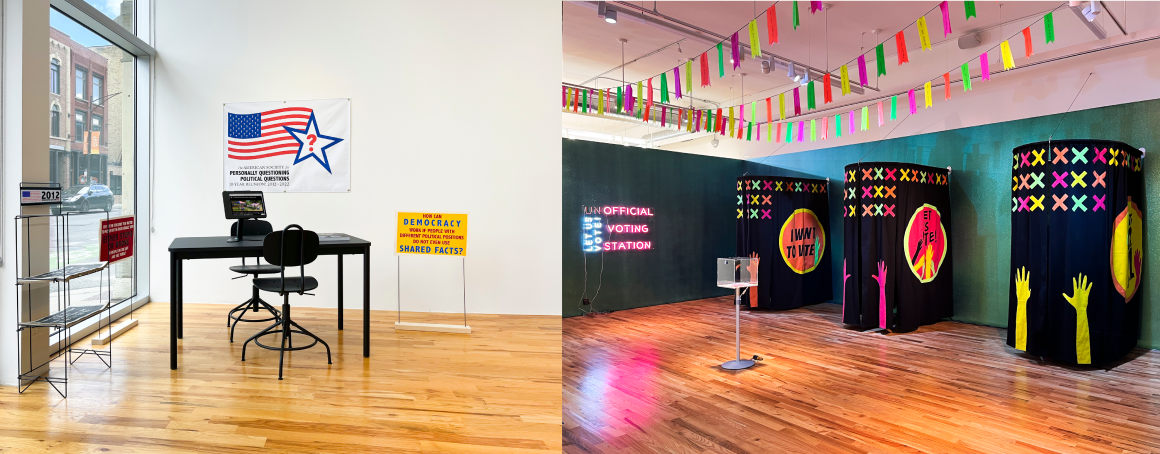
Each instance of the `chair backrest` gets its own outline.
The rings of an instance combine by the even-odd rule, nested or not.
[[[319,249],[319,236],[313,231],[303,230],[299,225],[290,225],[283,230],[270,233],[265,236],[263,243],[263,257],[268,263],[282,267],[303,266],[312,262],[317,258]]]
[[[270,222],[263,220],[255,219],[253,220],[246,220],[243,224],[243,231],[242,236],[253,236],[266,235],[274,231]],[[230,236],[234,237],[238,236],[238,222],[232,223]]]

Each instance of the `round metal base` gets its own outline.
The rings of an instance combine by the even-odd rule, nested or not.
[[[727,370],[737,370],[746,369],[751,367],[755,365],[755,361],[751,360],[733,360],[722,364],[721,367]]]

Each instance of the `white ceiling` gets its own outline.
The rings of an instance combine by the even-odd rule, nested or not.
[[[811,16],[807,2],[799,2],[801,25],[795,32],[791,25],[791,1],[776,4],[780,43],[768,45],[764,16],[757,18],[764,51],[833,72],[868,50],[869,88],[864,95],[843,96],[834,88],[834,104],[822,106],[820,86],[817,93],[819,108],[862,103],[879,95],[908,90],[930,80],[940,83],[944,72],[950,72],[954,81],[960,64],[971,59],[970,67],[978,74],[978,54],[991,48],[992,72],[1000,70],[998,43],[1008,38],[1018,65],[1024,53],[1021,29],[1031,26],[1035,54],[1041,54],[1097,40],[1093,34],[1063,2],[976,2],[977,17],[965,20],[962,1],[949,2],[953,33],[944,39],[938,2],[833,2],[828,9]],[[615,2],[607,3],[621,10],[617,24],[609,24],[597,15],[595,2],[563,2],[562,6],[563,40],[562,82],[600,88],[616,86],[621,78],[621,37],[629,40],[624,46],[624,61],[640,60],[624,67],[624,80],[631,82],[660,74],[715,46],[716,42],[678,33],[640,19],[641,13],[626,13],[626,5]],[[795,85],[782,69],[762,75],[759,60],[746,59],[739,70],[733,71],[726,56],[725,78],[717,79],[716,50],[710,52],[712,87],[700,88],[698,65],[694,63],[693,107],[700,108],[734,105],[742,102],[741,73],[746,73],[743,98],[746,103],[792,89]],[[741,2],[680,1],[631,3],[727,37],[770,6],[772,2]],[[1160,26],[1160,2],[1105,2],[1106,10],[1096,20],[1112,37],[1123,36],[1112,16],[1127,28],[1128,33]],[[656,127],[565,113],[562,123],[565,129],[578,129],[639,138],[656,132]],[[934,49],[921,52],[914,20],[927,11],[927,20]],[[910,63],[898,67],[892,36],[905,26]],[[1056,42],[1045,46],[1042,22],[1031,25],[1055,7]],[[884,40],[887,75],[876,81],[873,47]],[[983,44],[966,50],[958,49],[957,38],[982,31]],[[748,43],[747,29],[741,29],[740,42]],[[856,64],[850,64],[851,77],[857,78]],[[689,106],[688,97],[672,103]],[[604,72],[607,79],[591,80]],[[882,30],[876,38],[872,30]],[[764,108],[758,118],[764,120]]]

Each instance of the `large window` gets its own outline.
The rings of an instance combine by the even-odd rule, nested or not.
[[[50,115],[50,133],[52,137],[60,137],[60,109],[58,105],[55,104],[51,106]]]
[[[92,97],[94,104],[98,104],[98,105],[102,103],[102,97],[104,96],[103,85],[103,77],[94,74],[92,80],[93,80],[92,91]]]
[[[60,61],[54,58],[50,63],[50,91],[54,94],[60,94]]]
[[[76,142],[83,142],[85,138],[86,132],[85,124],[86,112],[78,110],[74,112],[74,119],[75,117],[73,140]]]
[[[106,138],[104,134],[102,134],[102,122],[103,118],[99,115],[93,113],[92,118],[92,127],[90,135],[90,141],[102,145],[106,145]]]
[[[85,95],[87,72],[84,68],[78,67],[75,70],[75,97],[78,99],[83,100],[87,99]]]

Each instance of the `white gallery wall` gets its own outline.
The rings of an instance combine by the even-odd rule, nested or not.
[[[231,222],[224,219],[220,193],[223,189],[223,103],[237,102],[351,98],[351,192],[347,194],[267,194],[268,219],[277,230],[293,222],[318,232],[343,232],[372,241],[371,308],[394,311],[400,294],[404,311],[462,312],[461,259],[393,254],[397,211],[426,211],[470,214],[466,276],[467,311],[472,313],[560,315],[559,290],[561,283],[561,158],[558,115],[552,94],[558,91],[560,38],[559,3],[539,1],[446,1],[442,2],[198,0],[198,2],[155,1],[155,156],[150,281],[151,300],[169,302],[169,245],[175,237],[228,235]],[[184,273],[185,303],[242,303],[250,294],[249,279],[237,279],[227,268],[238,260],[187,261]],[[306,270],[321,281],[316,296],[292,296],[292,305],[334,308],[337,292],[335,257],[323,256]],[[362,257],[345,257],[345,306],[354,310],[362,307]]]

